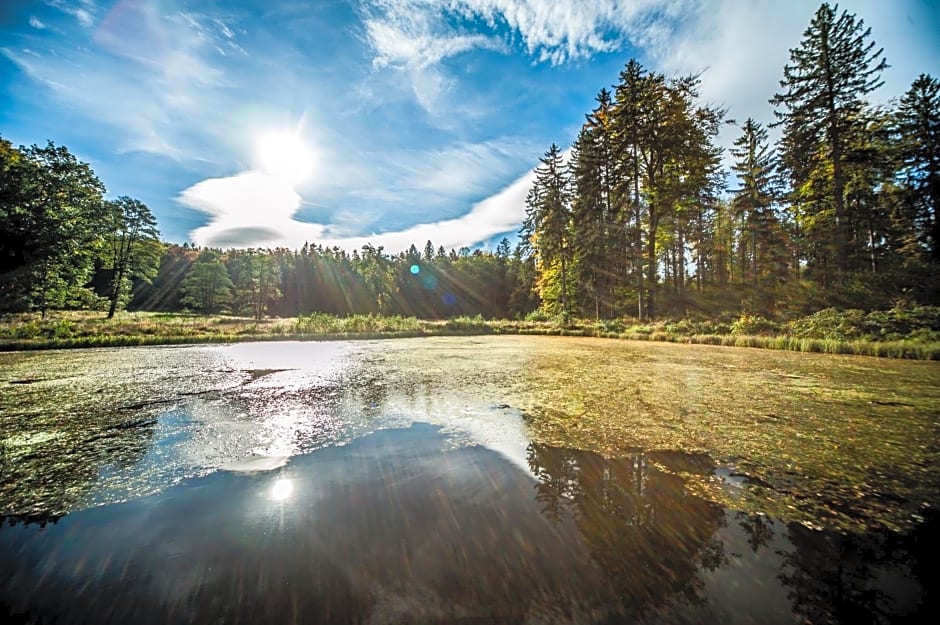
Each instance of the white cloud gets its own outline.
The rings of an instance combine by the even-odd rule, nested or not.
[[[190,236],[196,245],[218,247],[285,247],[298,250],[305,242],[354,251],[367,244],[384,247],[387,252],[396,253],[407,250],[409,246],[429,240],[448,249],[474,245],[499,234],[517,229],[525,213],[525,197],[532,183],[532,173],[525,174],[496,194],[473,205],[469,212],[458,218],[420,224],[398,231],[348,237],[340,236],[332,227],[322,224],[302,222],[291,218],[300,205],[300,196],[282,181],[258,172],[247,172],[227,178],[206,180],[184,191],[179,199],[184,205],[209,213],[213,217],[209,224],[193,231]]]
[[[34,16],[30,16],[28,22],[31,27],[40,30],[46,29],[46,25],[38,18]]]
[[[431,49],[464,51],[472,47],[493,46],[496,35],[459,35],[453,24],[453,17],[485,23],[490,30],[496,31],[498,26],[504,26],[520,36],[528,52],[542,61],[558,64],[571,60],[591,58],[594,54],[620,49],[626,37],[640,44],[659,38],[664,23],[679,18],[691,0],[596,0],[577,2],[559,2],[555,0],[367,0],[363,3],[367,16],[366,25],[370,42],[380,64],[390,57],[407,55],[424,59],[434,59],[435,54],[424,54],[430,41],[436,44]]]
[[[559,2],[555,0],[363,0],[362,8],[366,40],[373,53],[373,65],[379,70],[388,68],[405,76],[417,103],[435,119],[444,123],[448,121],[445,111],[454,105],[445,98],[453,89],[454,83],[441,66],[441,61],[475,49],[510,51],[510,41],[519,36],[529,54],[539,61],[557,65],[573,60],[587,59],[598,53],[619,50],[627,39],[635,45],[662,45],[671,31],[671,27],[690,0],[595,0],[579,2]],[[482,24],[489,32],[473,32],[470,27],[480,28]],[[507,28],[510,35],[504,38]]]
[[[392,171],[395,177],[385,182],[390,188],[411,191],[423,191],[438,197],[458,198],[483,194],[500,180],[504,180],[507,171],[519,170],[519,163],[529,160],[539,148],[530,142],[506,138],[487,142],[475,143],[463,142],[440,148],[398,153],[394,158],[396,171]]]
[[[79,0],[75,1],[63,0],[46,0],[47,4],[73,17],[83,26],[90,29],[95,23],[95,18],[98,8],[93,0]]]
[[[441,61],[474,49],[499,49],[503,46],[499,39],[481,34],[461,34],[446,26],[433,12],[414,10],[409,2],[378,2],[365,8],[364,22],[366,41],[374,53],[373,65],[377,70],[390,69],[405,76],[416,100],[421,107],[433,115],[443,116],[444,110],[441,100],[454,83],[437,67]]]
[[[521,173],[543,146],[511,136],[476,143],[457,141],[443,146],[420,149],[376,149],[370,144],[367,149],[355,149],[356,145],[341,137],[320,147],[317,168],[312,179],[298,189],[307,200],[304,206],[305,212],[328,216],[330,231],[337,235],[356,235],[373,230],[384,230],[419,221],[451,216],[467,210],[472,203],[486,197]]]

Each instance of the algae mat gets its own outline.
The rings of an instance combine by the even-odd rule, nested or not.
[[[464,433],[466,442],[491,447],[522,463],[528,445],[542,443],[619,457],[641,450],[690,452],[707,457],[715,472],[668,467],[685,479],[688,489],[734,509],[764,513],[813,527],[909,529],[940,504],[940,364],[733,348],[558,337],[490,336],[312,343],[262,343],[216,346],[124,348],[0,354],[0,514],[42,516],[143,496],[195,476],[344,444],[373,431],[423,421]]]

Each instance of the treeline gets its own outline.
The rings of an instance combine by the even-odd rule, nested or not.
[[[458,251],[435,247],[429,240],[420,252],[415,246],[395,256],[369,244],[351,254],[339,248],[305,245],[299,250],[228,250],[198,249],[187,246],[168,246],[154,281],[138,285],[131,308],[166,311],[189,310],[206,314],[229,312],[252,317],[309,315],[318,312],[338,315],[359,314],[400,315],[437,319],[466,315],[480,315],[490,318],[513,318],[523,316],[537,307],[531,287],[535,262],[513,251],[505,238],[493,252],[463,248]]]
[[[435,248],[429,240],[420,252],[415,246],[395,256],[369,245],[352,252],[308,244],[299,250],[276,249],[216,250],[160,243],[155,219],[146,205],[130,197],[104,200],[105,187],[88,164],[79,161],[67,148],[53,144],[15,148],[0,136],[0,312],[60,309],[103,310],[111,318],[118,309],[228,313],[255,317],[304,315],[309,313],[403,315],[434,319],[466,315],[506,318],[523,316],[538,306],[533,292],[534,262],[503,240],[494,252]]]
[[[765,127],[751,118],[737,125],[722,109],[698,104],[699,77],[668,78],[630,60],[612,91],[601,89],[567,160],[555,144],[545,153],[527,200],[527,217],[521,234],[536,262],[536,289],[545,310],[551,314],[614,317],[628,313],[642,319],[691,313],[694,309],[750,311],[768,315],[802,314],[831,305],[856,308],[886,307],[899,298],[937,304],[940,281],[940,81],[923,74],[889,107],[871,107],[864,98],[880,85],[886,59],[859,18],[825,3],[817,11],[783,73],[780,91],[770,99],[782,138],[771,147]],[[721,166],[722,151],[714,142],[722,123],[734,123],[741,131],[731,151],[738,186],[728,190]]]

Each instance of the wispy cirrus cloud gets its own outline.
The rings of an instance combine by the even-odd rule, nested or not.
[[[94,0],[45,0],[48,5],[76,19],[83,27],[90,28],[94,26],[99,9]]]
[[[504,46],[499,38],[482,34],[470,34],[458,31],[444,23],[436,11],[420,10],[410,2],[381,1],[363,5],[363,23],[366,41],[373,52],[372,64],[377,70],[388,69],[402,74],[406,77],[415,98],[422,108],[433,115],[442,115],[441,97],[451,89],[454,83],[439,66],[442,61],[476,49],[500,49]]]
[[[362,4],[365,39],[373,53],[373,65],[378,69],[388,68],[406,75],[418,103],[432,115],[439,115],[442,106],[451,104],[444,99],[455,83],[442,66],[442,62],[463,53],[484,49],[510,54],[519,41],[527,54],[537,62],[555,65],[588,59],[597,54],[621,49],[628,41],[635,45],[662,45],[688,0],[593,0],[589,2],[559,2],[552,0],[365,0]]]
[[[115,129],[119,152],[142,151],[166,156],[180,161],[206,159],[197,146],[205,144],[205,134],[218,124],[219,112],[211,110],[211,102],[229,85],[216,48],[237,46],[216,27],[204,24],[196,17],[181,13],[161,14],[151,3],[120,3],[102,17],[91,37],[92,46],[47,47],[41,55],[23,48],[3,47],[0,52],[36,81],[49,87],[60,100],[87,118]],[[56,0],[55,7],[76,17],[84,26],[96,5],[87,0],[69,4]]]
[[[582,2],[559,2],[555,0],[364,0],[368,38],[380,63],[393,56],[436,60],[450,56],[439,51],[462,52],[477,46],[509,50],[511,41],[518,36],[527,52],[539,61],[557,65],[568,61],[587,59],[597,54],[621,49],[628,40],[638,45],[661,41],[670,27],[694,2],[690,0],[594,0]],[[481,26],[489,30],[488,34],[460,35],[461,31],[480,30]]]

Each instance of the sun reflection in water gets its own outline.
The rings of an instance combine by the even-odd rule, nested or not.
[[[284,478],[275,481],[270,492],[270,498],[275,501],[281,502],[287,500],[291,495],[293,493],[294,487],[292,480]]]

